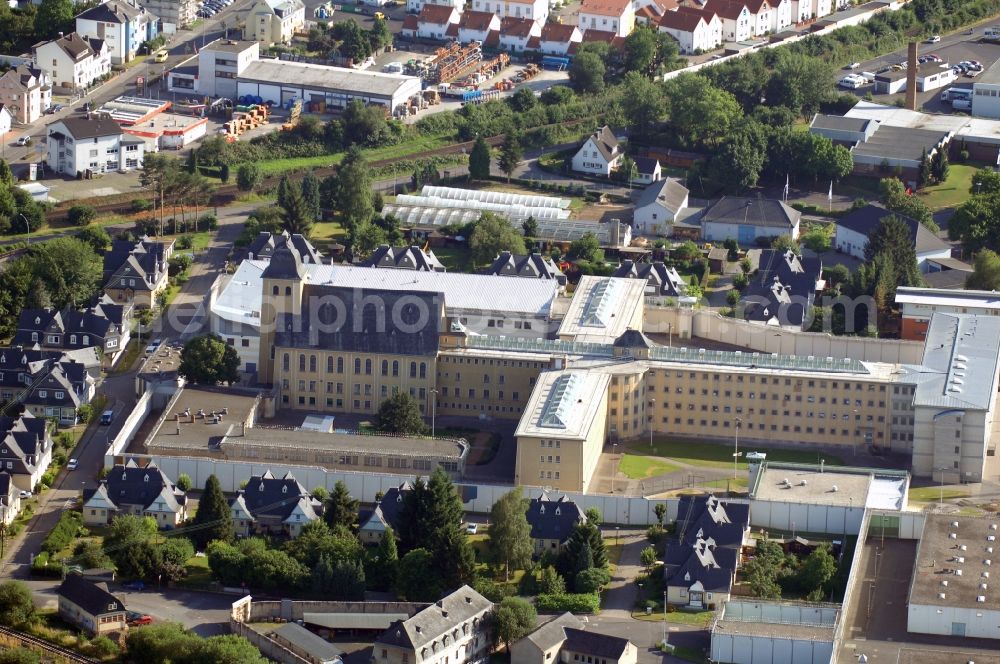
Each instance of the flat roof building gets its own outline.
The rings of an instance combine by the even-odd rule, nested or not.
[[[1000,316],[1000,292],[993,291],[912,287],[899,287],[896,292],[895,302],[899,309],[902,317],[902,338],[921,341],[925,339],[931,318],[935,313],[972,314],[983,316]]]
[[[557,336],[560,340],[599,343],[611,343],[629,329],[641,330],[643,317],[645,288],[646,284],[643,280],[617,277],[601,277],[588,275],[581,278],[567,312],[557,332]]]

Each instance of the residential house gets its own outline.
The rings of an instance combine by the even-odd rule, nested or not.
[[[286,230],[277,236],[262,230],[248,247],[248,258],[254,260],[269,261],[276,247],[283,242],[291,242],[298,251],[304,264],[322,264],[323,255],[301,234],[289,234]]]
[[[619,37],[625,38],[634,30],[635,20],[635,11],[631,0],[583,0],[579,10],[578,19],[578,26],[582,32],[589,29],[610,32]]]
[[[723,41],[734,42],[748,41],[755,33],[755,17],[744,2],[734,0],[707,0],[703,8],[717,15],[721,21]]]
[[[50,309],[24,309],[20,313],[13,343],[28,347],[37,345],[41,348],[51,350],[95,348],[105,368],[112,366],[124,350],[130,338],[131,319],[133,308],[131,303],[115,304],[106,294],[94,305],[84,310],[68,308],[61,311]]]
[[[83,494],[83,517],[85,525],[107,525],[115,516],[129,514],[146,517],[152,517],[160,528],[171,529],[178,526],[188,517],[186,494],[175,486],[153,461],[144,466],[139,466],[134,459],[130,459],[124,464],[115,464],[95,489],[86,489]]]
[[[490,33],[499,31],[501,23],[498,15],[491,12],[471,10],[466,10],[461,15],[458,30],[458,41],[464,45],[473,41],[484,42]]]
[[[929,260],[951,258],[951,246],[922,224],[916,220],[888,210],[878,205],[870,204],[852,211],[836,220],[836,229],[834,239],[834,247],[837,251],[862,260],[866,259],[865,250],[871,235],[878,229],[885,218],[895,216],[905,223],[909,231],[909,236],[915,250],[918,265],[923,273],[931,270]]]
[[[49,168],[58,173],[74,176],[90,173],[94,174],[135,170],[142,167],[144,148],[143,139],[125,133],[120,125],[106,116],[95,115],[90,117],[80,116],[63,118],[48,125],[47,140],[47,163]]]
[[[539,40],[539,51],[544,54],[549,55],[565,56],[570,50],[573,44],[578,44],[582,42],[582,33],[577,26],[551,22],[547,22],[542,28]]]
[[[551,664],[555,662],[594,662],[604,664],[633,664],[637,662],[638,652],[636,646],[626,639],[607,635],[594,631],[585,630],[586,624],[571,613],[566,612],[538,628],[511,646],[511,661],[520,664]]]
[[[91,636],[95,636],[112,632],[127,630],[127,613],[123,602],[109,592],[105,584],[94,583],[75,573],[69,573],[57,590],[58,602],[58,614],[62,619],[83,630]]]
[[[0,102],[10,114],[14,122],[22,124],[29,124],[38,120],[42,114],[51,104],[51,85],[48,75],[41,69],[25,64],[21,64],[0,76]]]
[[[159,19],[144,8],[134,6],[126,0],[112,0],[88,9],[76,16],[76,31],[82,38],[100,40],[106,43],[112,64],[124,64],[134,59],[144,43],[155,38],[158,33]]]
[[[465,585],[406,620],[395,622],[375,640],[372,650],[372,660],[383,664],[418,664],[422,662],[453,662],[457,664],[471,664],[486,661],[492,651],[491,624],[490,614],[494,604],[469,586]]]
[[[644,291],[647,296],[669,297],[678,298],[686,296],[687,282],[677,271],[675,267],[668,267],[661,261],[650,263],[637,263],[631,260],[624,260],[614,272],[612,276],[620,278],[631,278],[644,279],[648,282]]]
[[[267,470],[263,475],[251,477],[246,485],[230,503],[236,535],[242,537],[257,533],[279,534],[294,537],[298,536],[304,526],[318,519],[322,509],[322,503],[311,496],[289,471],[280,478],[276,478]]]
[[[301,0],[257,0],[250,9],[247,15],[244,33],[244,39],[259,42],[267,46],[274,44],[286,44],[290,42],[293,35],[305,25],[305,7]]]
[[[56,39],[33,46],[33,56],[35,65],[47,73],[54,87],[70,92],[84,90],[110,74],[111,68],[110,52],[106,43],[101,39],[83,37],[76,32],[72,32]]]
[[[406,5],[406,10],[409,15],[418,14],[422,11],[423,7],[429,4],[448,6],[452,7],[461,13],[465,5],[465,0],[407,0]],[[480,11],[494,11],[491,9],[487,10],[485,8]],[[473,9],[477,9],[475,6]]]
[[[676,0],[633,0],[633,8],[635,12],[637,24],[650,25],[654,27],[658,25],[659,21],[667,12],[674,11],[678,8],[679,4]]]
[[[79,422],[78,414],[79,408],[90,403],[96,393],[96,381],[86,366],[74,358],[68,357],[52,363],[40,374],[40,378],[32,381],[26,389],[21,401],[26,410],[37,417],[54,418],[61,426],[74,426]]]
[[[747,247],[755,245],[759,239],[788,235],[794,239],[798,239],[801,214],[781,201],[773,199],[730,197],[724,197],[703,212],[701,222],[703,239],[708,242],[723,242],[727,239],[734,239],[742,246]]]
[[[619,167],[623,154],[618,139],[607,125],[606,125],[596,131],[587,139],[572,159],[572,170],[585,173],[608,176]]]
[[[0,521],[4,526],[8,526],[12,523],[19,513],[21,504],[20,490],[15,483],[11,474],[6,471],[0,471]]]
[[[645,188],[639,196],[636,202],[633,219],[633,228],[635,233],[654,236],[670,236],[673,223],[678,220],[678,215],[687,208],[689,200],[689,191],[677,178],[666,178],[652,184]]]
[[[549,4],[547,0],[472,0],[471,11],[492,13],[501,18],[509,17],[530,19],[542,25],[546,22],[549,14]]]
[[[535,556],[540,556],[547,552],[554,554],[559,553],[577,525],[586,522],[586,516],[581,508],[574,502],[564,495],[554,501],[550,500],[547,494],[543,492],[536,498],[530,500],[526,515],[530,528],[530,536],[533,543]]]
[[[662,179],[662,170],[658,159],[646,157],[635,157],[633,160],[635,166],[629,176],[633,184],[649,184],[658,181]]]
[[[748,286],[741,295],[740,306],[742,317],[746,320],[794,330],[802,330],[809,327],[812,321],[809,312],[814,303],[815,294],[823,289],[822,272],[822,260],[817,257],[804,257],[791,250],[765,249],[760,254],[758,271],[753,275]]]
[[[10,476],[12,482],[19,490],[32,491],[36,488],[51,463],[53,442],[49,434],[47,421],[43,418],[35,417],[30,412],[17,417],[0,416],[0,468]]]
[[[771,8],[771,20],[770,31],[776,33],[780,32],[791,26],[793,22],[793,13],[792,15],[793,5],[792,0],[766,0]]]
[[[417,37],[425,39],[445,40],[458,35],[459,12],[452,6],[425,4],[417,17]]]
[[[716,13],[696,7],[687,5],[679,7],[676,11],[666,12],[660,19],[658,25],[659,31],[667,33],[677,40],[681,53],[688,54],[711,51],[722,45],[722,22]]]
[[[379,543],[386,531],[390,529],[398,531],[400,520],[400,516],[406,496],[413,488],[411,483],[407,481],[396,487],[390,488],[375,505],[371,512],[359,512],[359,538],[363,544],[374,545]]]
[[[435,272],[445,272],[446,268],[437,258],[431,249],[424,250],[417,246],[399,247],[391,247],[387,245],[382,245],[373,252],[371,256],[359,263],[360,266],[394,269]]]
[[[4,104],[0,104],[0,137],[5,136],[11,129],[13,117],[10,111]]]
[[[814,8],[816,0],[791,0],[792,8],[791,13],[794,24],[801,24],[815,19],[815,12]]]
[[[168,262],[173,250],[174,243],[154,242],[145,236],[134,242],[123,240],[114,240],[111,249],[104,254],[104,293],[116,303],[131,303],[138,308],[151,308],[155,306],[157,296],[166,289],[168,282]]]
[[[776,21],[774,18],[772,8],[768,0],[747,0],[747,7],[750,11],[753,36],[762,36],[771,32]]]
[[[685,606],[697,609],[712,609],[729,599],[736,572],[741,560],[742,548],[749,533],[749,506],[745,504],[724,503],[714,496],[684,496],[680,498],[675,534],[667,542],[664,570],[668,604]]]
[[[159,19],[161,31],[165,34],[175,34],[177,30],[188,27],[197,20],[197,12],[202,3],[197,0],[136,0],[139,4]]]
[[[531,42],[539,40],[541,33],[541,25],[532,19],[509,16],[501,19],[500,40],[500,46],[502,50],[513,52],[521,52],[527,50],[537,50],[538,45]]]
[[[490,267],[485,270],[487,274],[499,276],[510,276],[539,279],[555,279],[563,287],[566,283],[566,277],[552,259],[548,255],[544,256],[536,252],[525,255],[516,255],[508,251],[504,251],[499,254]]]

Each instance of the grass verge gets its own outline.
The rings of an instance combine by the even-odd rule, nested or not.
[[[699,440],[669,439],[654,440],[653,447],[647,441],[637,440],[627,444],[626,449],[640,455],[659,457],[696,467],[729,468],[733,466],[733,445]],[[822,459],[830,466],[844,465],[843,460],[837,456],[813,451],[779,448],[768,448],[757,445],[748,445],[753,451],[766,452],[768,461],[803,463],[817,463]],[[740,468],[747,468],[747,463],[742,456],[736,465]]]
[[[435,135],[409,139],[401,144],[365,150],[363,152],[365,157],[369,162],[390,159],[396,159],[446,146],[454,142],[453,136],[447,135]],[[344,159],[346,153],[342,152],[337,154],[316,156],[269,160],[258,162],[258,166],[264,175],[280,174],[286,171],[309,168],[325,167],[337,165]]]
[[[950,164],[947,179],[942,183],[926,187],[918,193],[918,197],[932,210],[956,207],[968,199],[973,176],[978,169],[977,166],[962,164]]]
[[[631,479],[643,479],[655,476],[681,471],[681,467],[663,460],[661,458],[631,454],[624,454],[617,469]]]
[[[970,497],[970,492],[966,489],[946,487],[944,488],[932,486],[912,488],[909,491],[909,501],[915,503],[929,503],[941,500],[949,500]]]

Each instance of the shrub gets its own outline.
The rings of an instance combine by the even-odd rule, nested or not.
[[[540,612],[551,613],[562,613],[568,611],[575,613],[598,613],[600,609],[600,598],[596,593],[580,594],[565,593],[567,594],[542,594],[537,596],[536,606]]]
[[[192,238],[188,235],[184,235],[177,239],[176,244],[176,248],[180,250],[186,250],[191,248],[193,244]]]
[[[93,419],[95,412],[94,406],[91,404],[85,404],[77,407],[77,415],[80,422],[85,424],[90,423]]]
[[[490,579],[479,577],[473,584],[475,590],[488,599],[493,602],[498,603],[506,597],[514,595],[514,588],[505,584],[496,582]]]
[[[93,207],[86,205],[73,205],[68,211],[67,219],[72,225],[79,226],[84,226],[95,220],[97,216],[97,212]]]
[[[99,635],[92,638],[89,645],[91,650],[99,657],[104,658],[111,657],[119,652],[118,645],[108,637],[103,635]]]
[[[610,575],[606,569],[600,568],[590,568],[577,574],[574,580],[574,589],[581,594],[595,594],[610,581]]]
[[[218,218],[213,214],[205,214],[198,218],[197,225],[203,230],[216,230],[218,227]]]
[[[54,555],[69,545],[72,541],[82,525],[82,516],[79,512],[73,511],[64,511],[61,515],[57,523],[43,541],[41,546],[42,552],[47,552],[50,556]]]
[[[654,524],[648,528],[647,533],[647,539],[654,543],[660,542],[665,533],[664,528],[658,524]]]
[[[136,213],[151,210],[153,207],[153,203],[148,199],[133,199],[130,205],[132,211]]]
[[[48,553],[44,551],[35,556],[31,566],[31,574],[37,576],[50,577],[59,578],[63,576],[63,564],[57,561],[51,561]]]

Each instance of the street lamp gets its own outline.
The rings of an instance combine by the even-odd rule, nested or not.
[[[613,449],[612,464],[611,487],[611,493],[614,494],[614,483],[615,477],[617,470],[617,466],[615,463],[617,453],[616,450],[618,443],[613,441],[612,445]]]
[[[667,592],[665,589],[663,592],[663,621],[662,640],[662,644],[665,646],[667,643]]]
[[[734,480],[736,480],[738,475],[738,460],[739,456],[738,445],[738,437],[740,426],[742,421],[741,418],[735,418],[735,425],[734,452],[733,456],[734,460]]]
[[[655,399],[651,398],[649,401],[650,408],[649,423],[650,449],[653,450],[653,415],[652,410],[655,403]]]
[[[432,409],[432,438],[436,437],[435,436],[436,428],[436,401],[438,390],[434,389],[430,389],[430,394],[432,394],[432,404],[431,402]]]
[[[944,472],[949,469],[946,467],[940,467],[935,469],[940,472],[940,480],[939,501],[939,505],[943,505],[943,496],[944,476]]]

